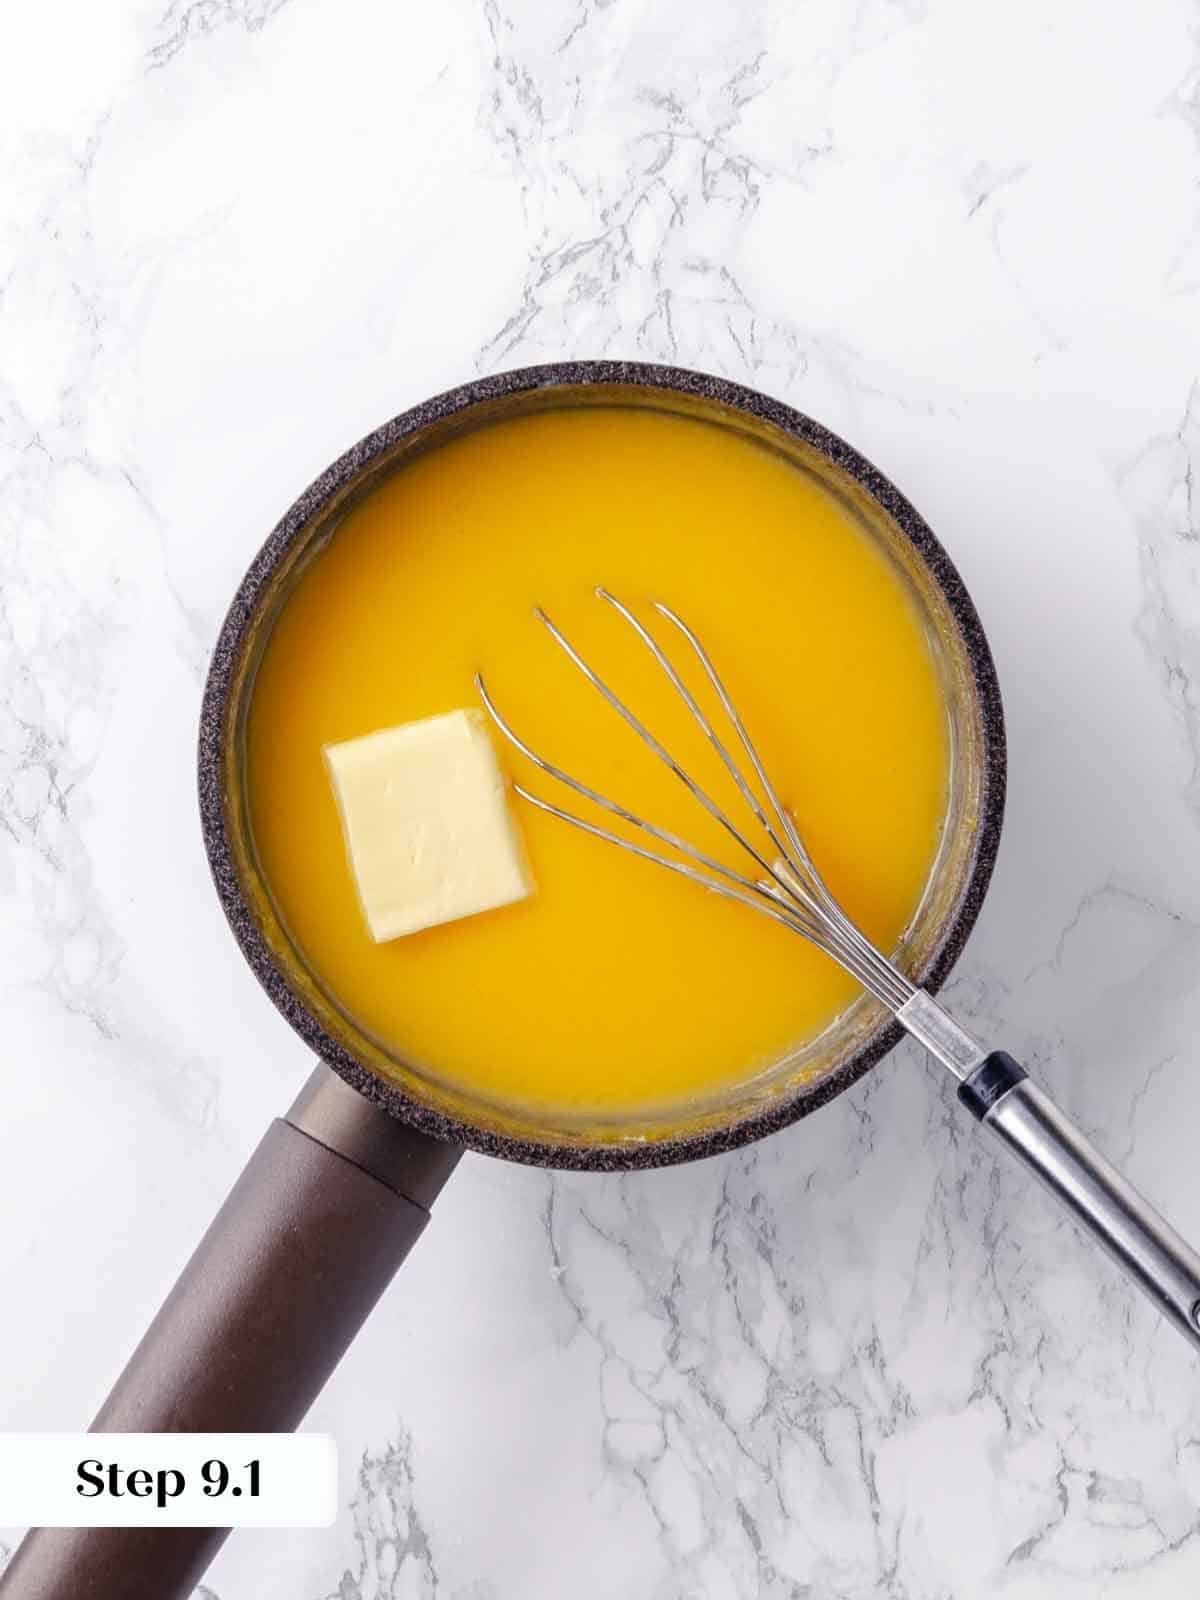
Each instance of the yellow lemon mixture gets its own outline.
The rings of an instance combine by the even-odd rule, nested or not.
[[[858,991],[832,961],[783,928],[511,799],[537,888],[526,901],[378,945],[371,940],[351,874],[323,746],[478,703],[472,678],[481,669],[499,708],[534,748],[587,783],[741,867],[720,831],[584,680],[531,613],[538,604],[725,806],[737,806],[729,781],[643,645],[593,591],[601,583],[650,621],[652,599],[668,602],[705,642],[829,885],[877,944],[891,949],[916,910],[938,848],[946,802],[949,733],[935,663],[906,583],[845,507],[803,470],[727,429],[638,407],[555,410],[478,429],[408,464],[350,513],[299,581],[274,625],[257,672],[247,722],[247,784],[254,845],[277,908],[303,958],[341,1007],[403,1063],[497,1105],[613,1116],[695,1104],[761,1072],[824,1029]],[[561,805],[584,806],[498,741],[504,770]],[[687,650],[661,621],[653,629],[683,666]]]

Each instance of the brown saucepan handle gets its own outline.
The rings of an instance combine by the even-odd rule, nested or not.
[[[428,1220],[429,1208],[462,1152],[413,1130],[370,1103],[323,1065],[313,1075],[286,1118],[273,1122],[92,1424],[94,1432],[285,1432],[297,1427]],[[205,1528],[32,1529],[0,1579],[1,1600],[182,1600],[191,1593],[229,1530]]]

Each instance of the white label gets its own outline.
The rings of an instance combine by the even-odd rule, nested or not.
[[[112,1434],[0,1434],[0,1525],[58,1527],[328,1527],[338,1511],[338,1459],[333,1437],[319,1434]]]

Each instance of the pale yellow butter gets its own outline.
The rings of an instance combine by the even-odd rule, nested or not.
[[[533,886],[519,834],[509,808],[504,781],[480,711],[459,710],[324,747],[324,754],[341,815],[350,863],[372,939],[382,942],[519,901],[532,894]]]

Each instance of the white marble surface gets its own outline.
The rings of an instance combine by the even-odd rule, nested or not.
[[[380,419],[471,374],[559,356],[631,355],[704,367],[766,388],[843,431],[909,491],[962,565],[995,645],[1012,735],[1011,798],[994,890],[949,994],[964,1018],[1037,1064],[1060,1097],[1186,1231],[1200,1238],[1200,42],[1195,4],[1155,0],[1124,10],[1076,0],[745,0],[448,0],[418,8],[375,0],[50,0],[6,8],[0,27],[0,1210],[0,1427],[70,1430],[89,1416],[254,1142],[308,1071],[307,1057],[243,968],[209,888],[193,800],[194,725],[207,654],[231,589],[270,522],[327,460]],[[1020,1178],[982,1149],[935,1072],[907,1047],[821,1116],[741,1155],[650,1176],[557,1178],[470,1158],[440,1203],[432,1230],[311,1415],[341,1440],[345,1511],[331,1532],[236,1535],[207,1579],[219,1600],[656,1600],[1187,1597],[1200,1589],[1200,1371],[1194,1358]]]

